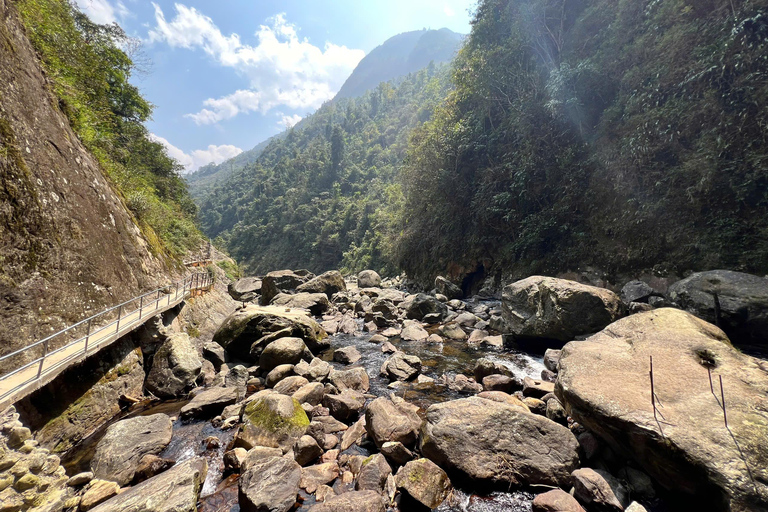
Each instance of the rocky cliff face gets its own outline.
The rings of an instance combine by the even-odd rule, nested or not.
[[[51,91],[38,59],[23,29],[13,5],[4,0],[0,0],[0,157],[0,354],[5,354],[111,305],[121,302],[168,279],[168,267],[151,253],[149,246],[123,202],[103,174],[93,156],[89,154],[74,134]]]

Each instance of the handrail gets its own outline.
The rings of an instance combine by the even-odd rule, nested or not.
[[[0,377],[0,411],[3,407],[4,402],[16,392],[50,375],[54,370],[78,360],[117,339],[155,315],[161,309],[165,310],[176,305],[199,290],[207,289],[214,283],[208,272],[193,274],[185,278],[143,294],[106,309],[29,345],[0,357],[0,365],[9,360],[42,346],[42,354],[27,362],[22,362],[18,368]],[[72,338],[60,347],[49,351],[49,343],[56,338],[65,335]],[[85,326],[84,336],[76,332]],[[32,370],[37,364],[37,371]]]

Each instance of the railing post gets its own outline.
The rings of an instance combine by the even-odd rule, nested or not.
[[[123,308],[123,307],[121,304],[118,309],[118,314],[116,328],[116,333],[119,333],[120,322],[122,314]]]
[[[143,311],[143,306],[144,296],[141,296],[140,301],[139,319],[141,319],[141,318]]]
[[[47,340],[44,344],[44,353],[42,357],[41,358],[37,376],[38,380],[41,377],[44,361],[48,351],[48,342]]]
[[[87,354],[89,338],[91,331],[92,323],[92,319],[89,319],[87,324],[87,328],[85,342],[85,346],[84,353],[86,353]]]
[[[155,310],[159,309],[160,292],[160,290],[157,290],[156,294],[155,305]]]

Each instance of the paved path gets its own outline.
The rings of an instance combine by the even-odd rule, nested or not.
[[[23,366],[21,370],[0,376],[0,411],[49,383],[69,367],[82,361],[143,324],[149,319],[176,306],[188,297],[201,293],[210,286],[211,282],[204,278],[188,278],[179,286],[169,288],[170,293],[156,293],[145,299],[142,308],[138,298],[128,302],[136,308],[122,314],[119,321],[114,320],[104,325],[94,325],[90,334],[52,351],[42,357],[43,344],[29,350],[36,350],[36,360]],[[104,314],[114,310],[110,307]]]

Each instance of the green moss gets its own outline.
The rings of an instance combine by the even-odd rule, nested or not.
[[[198,338],[201,334],[199,329],[196,327],[192,325],[191,325],[186,328],[186,330],[187,334],[192,338]]]
[[[226,276],[230,281],[235,281],[243,276],[242,272],[236,262],[226,260],[216,262],[216,265],[224,271]]]
[[[243,417],[251,424],[273,433],[279,432],[292,431],[305,428],[309,426],[310,422],[305,412],[299,403],[295,399],[293,400],[294,408],[293,415],[289,417],[285,418],[271,411],[265,399],[258,399],[248,404],[245,409]]]

